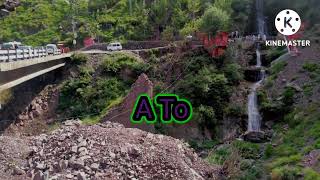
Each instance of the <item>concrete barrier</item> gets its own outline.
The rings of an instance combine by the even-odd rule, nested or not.
[[[67,53],[65,54],[48,56],[44,57],[37,58],[25,60],[14,61],[8,62],[4,62],[0,63],[0,72],[9,71],[25,67],[41,63],[57,60],[69,57],[71,57],[72,53]]]

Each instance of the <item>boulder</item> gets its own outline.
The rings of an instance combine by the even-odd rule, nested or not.
[[[86,180],[87,178],[86,179],[86,174],[83,172],[79,172],[77,176],[77,179],[80,180]]]
[[[13,170],[13,175],[24,175],[25,173],[26,172],[17,166],[15,166]]]
[[[42,171],[37,171],[34,175],[32,179],[33,180],[45,180],[45,179],[44,175]]]
[[[268,139],[265,133],[266,132],[260,131],[248,131],[243,135],[243,139],[246,141],[257,143],[259,143],[266,142]]]

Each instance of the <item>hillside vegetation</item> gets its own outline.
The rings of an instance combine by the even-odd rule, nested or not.
[[[236,29],[240,31],[244,29],[244,26],[249,17],[252,4],[252,0],[218,0],[214,1],[208,0],[181,0],[177,1],[165,0],[113,0],[109,1],[99,0],[54,0],[21,0],[21,5],[13,12],[8,16],[0,20],[1,24],[0,33],[0,42],[17,40],[29,45],[41,45],[54,42],[65,41],[70,44],[75,36],[73,32],[72,22],[76,33],[76,39],[80,42],[86,37],[93,37],[102,42],[114,40],[137,40],[156,39],[171,40],[182,37],[197,30],[210,32],[214,33],[218,30],[225,30]]]

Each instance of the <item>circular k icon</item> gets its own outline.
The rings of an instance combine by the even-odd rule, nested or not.
[[[298,32],[300,28],[301,24],[301,20],[299,15],[295,11],[288,9],[282,11],[276,16],[275,21],[275,25],[277,30],[282,34],[288,36],[292,35]]]

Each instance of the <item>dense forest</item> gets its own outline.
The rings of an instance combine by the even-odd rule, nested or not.
[[[53,42],[64,41],[70,44],[75,36],[79,42],[86,37],[94,37],[97,41],[106,42],[113,40],[118,40],[122,41],[131,40],[158,40],[156,39],[171,40],[178,39],[196,31],[214,32],[234,29],[240,31],[244,31],[245,27],[245,22],[249,19],[250,11],[252,7],[252,0],[247,0],[243,1],[237,0],[217,0],[214,2],[210,0],[177,0],[173,1],[165,0],[119,0],[121,1],[85,0],[22,0],[21,5],[9,16],[1,20],[0,37],[0,41],[11,41],[16,40],[32,45],[42,45],[46,43]],[[73,25],[74,29],[75,35],[73,32]]]

